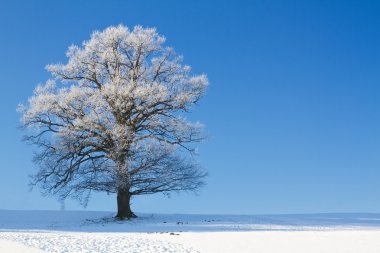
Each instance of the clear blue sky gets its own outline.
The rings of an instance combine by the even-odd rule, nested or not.
[[[199,146],[200,160],[209,172],[208,183],[198,196],[188,194],[174,195],[169,199],[160,195],[134,198],[133,209],[138,212],[191,213],[233,213],[238,214],[336,212],[380,212],[380,1],[333,1],[329,0],[303,1],[204,1],[6,1],[0,0],[0,80],[1,84],[0,103],[1,120],[0,129],[0,209],[59,209],[59,203],[53,198],[41,197],[38,188],[28,192],[28,175],[34,172],[31,160],[33,147],[27,145],[21,141],[22,132],[17,129],[20,115],[16,113],[16,104],[26,101],[37,84],[45,81],[50,77],[43,67],[47,64],[66,61],[65,53],[68,46],[88,39],[92,31],[121,23],[131,27],[138,24],[156,27],[160,33],[167,37],[167,45],[171,45],[197,73],[207,73],[211,84],[204,99],[189,117],[205,124],[211,140]],[[88,206],[89,210],[116,210],[115,196],[94,195]],[[82,209],[75,202],[67,201],[66,209]]]

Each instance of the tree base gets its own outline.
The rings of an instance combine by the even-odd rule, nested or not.
[[[128,219],[128,220],[139,217],[133,213],[127,214],[128,215],[124,214],[119,214],[119,213],[114,217],[119,220],[123,220]]]

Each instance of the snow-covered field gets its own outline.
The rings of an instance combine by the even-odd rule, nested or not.
[[[380,253],[380,214],[319,214],[297,215],[263,215],[249,216],[217,215],[154,215],[140,214],[138,219],[127,221],[114,221],[112,213],[101,212],[33,211],[0,211],[0,253],[77,252],[145,252],[149,253],[172,252],[209,252],[222,253],[226,252],[241,253],[247,252],[254,253],[360,253]]]

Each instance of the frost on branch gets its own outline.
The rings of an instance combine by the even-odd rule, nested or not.
[[[190,67],[182,64],[182,57],[176,55],[172,48],[164,46],[165,38],[157,34],[155,28],[143,28],[137,25],[132,31],[121,25],[116,27],[110,27],[103,31],[95,31],[89,40],[84,42],[82,46],[70,46],[67,54],[68,63],[48,65],[47,69],[54,77],[45,84],[37,86],[27,105],[22,105],[18,108],[22,113],[22,121],[27,133],[26,140],[38,146],[38,151],[34,159],[40,169],[33,179],[33,183],[41,185],[47,192],[57,194],[63,198],[72,196],[80,198],[87,195],[89,191],[122,192],[134,195],[187,190],[194,191],[203,184],[202,178],[206,175],[192,158],[187,158],[184,151],[194,153],[193,143],[203,140],[201,123],[193,124],[180,115],[190,110],[198,101],[203,94],[208,84],[206,75],[192,75]]]

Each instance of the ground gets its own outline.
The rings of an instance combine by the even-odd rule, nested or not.
[[[121,252],[131,253],[136,252],[152,253],[169,252],[185,252],[189,253],[202,252],[226,253],[230,252],[249,253],[299,253],[303,252],[314,253],[330,252],[339,253],[380,253],[380,214],[319,214],[297,215],[261,215],[249,216],[227,215],[156,215],[140,214],[139,218],[128,221],[118,221],[112,218],[113,214],[105,212],[34,211],[4,211],[0,212],[0,252],[24,253],[59,252]]]

